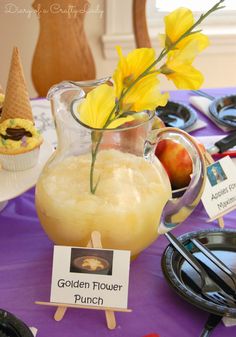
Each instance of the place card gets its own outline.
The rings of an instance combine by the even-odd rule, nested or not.
[[[223,216],[236,208],[236,174],[235,165],[230,157],[226,156],[220,160],[213,163],[207,167],[207,176],[205,188],[202,197],[202,201],[206,211],[210,217],[209,222]]]
[[[127,308],[128,296],[129,273],[130,259],[130,251],[114,250],[78,247],[58,246],[54,246],[53,266],[52,271],[51,293],[50,302],[88,306],[116,308]]]

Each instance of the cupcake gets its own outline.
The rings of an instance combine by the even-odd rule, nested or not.
[[[18,118],[13,119],[8,119],[0,123],[0,161],[3,169],[14,171],[24,170],[32,167],[36,165],[38,158],[40,146],[43,140],[42,137],[38,131],[34,126],[33,122],[29,120]]]
[[[14,171],[26,170],[36,165],[38,160],[40,146],[44,140],[34,125],[32,110],[21,63],[18,49],[14,47],[11,63],[7,86],[2,111],[0,122],[0,163],[3,169]]]

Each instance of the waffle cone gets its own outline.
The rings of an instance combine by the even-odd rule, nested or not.
[[[27,89],[20,57],[18,48],[14,47],[12,57],[8,79],[4,102],[2,112],[0,123],[7,119],[21,118],[33,121],[32,109],[30,103],[30,101]]]

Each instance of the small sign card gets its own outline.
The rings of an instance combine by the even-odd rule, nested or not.
[[[51,293],[50,302],[90,306],[116,308],[121,308],[126,309],[128,300],[129,268],[130,264],[130,251],[113,250],[90,248],[85,248],[62,246],[54,246],[53,267],[52,274]]]
[[[236,207],[236,170],[235,165],[230,157],[227,156],[222,159],[213,163],[207,167],[207,176],[205,188],[202,197],[202,201],[206,211],[210,217],[210,221],[218,218],[235,209]]]

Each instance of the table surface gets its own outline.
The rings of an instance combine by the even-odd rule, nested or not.
[[[164,236],[158,238],[156,242],[140,254],[138,258],[131,263],[128,305],[133,311],[129,313],[116,313],[117,328],[111,331],[107,329],[103,311],[80,309],[68,309],[63,320],[57,323],[53,318],[55,308],[36,305],[35,301],[49,301],[52,263],[53,245],[42,230],[35,211],[34,202],[34,188],[10,201],[7,206],[0,214],[1,235],[0,240],[0,307],[13,313],[26,322],[30,326],[38,328],[38,337],[73,337],[77,336],[88,337],[141,337],[151,333],[156,333],[164,337],[180,337],[198,336],[209,314],[202,311],[183,300],[169,287],[163,276],[161,266],[161,256],[168,243]],[[184,233],[198,230],[218,227],[218,222],[207,223],[207,214],[200,203],[189,218],[172,232],[177,236]],[[198,111],[199,118],[208,122],[207,128],[192,132],[192,136],[220,135],[224,133],[214,125]],[[236,327],[226,328],[221,322],[213,333],[214,337],[229,336],[236,336]],[[171,99],[186,103],[190,94],[186,91],[171,92]],[[236,228],[235,224],[236,210],[224,216],[226,228]],[[211,94],[217,96],[236,92],[236,88],[206,90]]]

